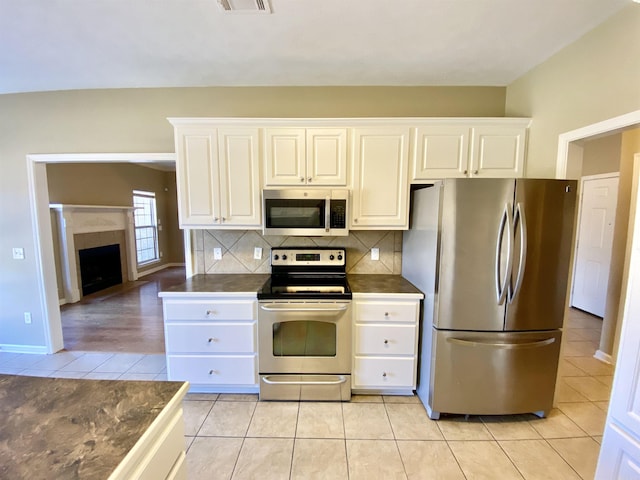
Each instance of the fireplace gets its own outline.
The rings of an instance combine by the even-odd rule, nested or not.
[[[113,244],[98,247],[82,249],[78,251],[79,257],[82,295],[88,295],[112,286],[117,285],[122,283],[122,274],[120,252],[120,244]]]

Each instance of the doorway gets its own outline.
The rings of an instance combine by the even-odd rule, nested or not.
[[[44,353],[54,353],[63,349],[64,345],[62,326],[59,304],[50,210],[46,166],[49,163],[160,163],[175,162],[175,153],[170,153],[122,154],[36,154],[27,156],[28,185],[30,197],[31,215],[34,232],[37,271],[40,280],[39,287],[43,313],[46,319],[45,338],[46,347]]]

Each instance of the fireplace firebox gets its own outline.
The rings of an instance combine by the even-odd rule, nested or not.
[[[93,248],[82,249],[78,251],[79,257],[82,292],[83,296],[88,295],[112,286],[122,283],[122,274],[120,254],[120,247],[117,243]]]

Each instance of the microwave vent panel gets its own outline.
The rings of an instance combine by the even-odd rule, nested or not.
[[[271,9],[268,0],[216,0],[221,9],[226,13],[243,13],[266,14],[271,14]]]

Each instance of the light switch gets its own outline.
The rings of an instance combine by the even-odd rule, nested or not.
[[[222,252],[220,247],[216,247],[213,249],[214,253],[214,260],[221,260],[222,258]]]
[[[371,260],[376,261],[380,260],[379,259],[379,248],[375,247],[373,248],[371,248]]]
[[[24,255],[24,248],[18,247],[14,247],[13,250],[13,259],[20,260],[24,260],[25,256]]]
[[[262,248],[260,247],[255,247],[254,250],[254,259],[259,260],[262,258]]]

